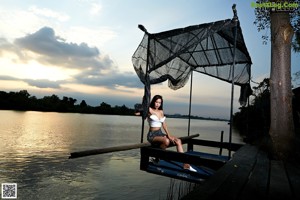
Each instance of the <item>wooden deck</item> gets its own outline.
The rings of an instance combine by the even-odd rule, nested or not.
[[[229,199],[233,200],[272,199],[272,200],[291,199],[300,200],[300,164],[279,161],[270,159],[267,153],[256,146],[246,145],[239,149],[227,163],[212,176],[207,180],[201,184],[193,191],[183,198],[184,199],[192,200],[207,199]]]

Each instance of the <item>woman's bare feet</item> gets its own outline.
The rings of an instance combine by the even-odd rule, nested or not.
[[[188,164],[184,164],[183,168],[190,171],[195,172],[197,172],[197,170],[192,167],[192,166]]]

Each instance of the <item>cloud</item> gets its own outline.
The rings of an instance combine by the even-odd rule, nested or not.
[[[31,79],[23,79],[10,76],[6,76],[2,75],[2,77],[0,74],[0,80],[9,81],[22,81],[26,83],[31,86],[39,88],[48,88],[57,89],[61,88],[60,84],[65,83],[64,81],[52,81],[45,79],[39,79],[35,80]]]
[[[98,15],[102,8],[102,6],[101,5],[96,3],[92,3],[91,5],[90,12],[91,15]]]
[[[35,15],[51,18],[55,19],[59,21],[67,21],[71,18],[69,16],[63,13],[60,13],[47,8],[39,8],[36,6],[31,6],[29,9],[29,11],[34,13]]]
[[[91,44],[97,44],[96,46],[105,48],[114,39],[118,38],[118,33],[110,28],[111,27],[100,26],[89,28],[81,26],[73,26],[68,29],[69,30],[64,31],[66,36],[67,37],[69,41],[81,42],[83,39],[86,43]]]
[[[15,45],[11,44],[8,40],[4,38],[0,38],[0,56],[1,56],[6,52],[12,52],[18,54],[19,58],[21,55],[21,53],[20,55]]]
[[[66,43],[65,40],[56,35],[53,29],[48,27],[44,27],[32,34],[29,34],[23,38],[19,38],[15,40],[15,44],[24,51],[28,50],[38,55],[38,58],[29,57],[26,59],[36,59],[41,63],[54,65],[62,67],[71,68],[77,68],[82,69],[91,67],[94,68],[98,68],[103,69],[111,67],[106,65],[103,65],[108,63],[106,62],[103,64],[101,60],[100,55],[100,51],[95,47],[90,47],[85,43],[78,44],[74,43]]]
[[[23,79],[22,81],[26,82],[27,83],[31,86],[33,86],[39,88],[48,88],[57,89],[61,88],[60,84],[63,82],[59,81],[52,81],[44,79],[35,80],[29,79]]]
[[[18,80],[20,79],[13,77],[9,76],[5,76],[3,75],[1,76],[0,74],[0,80],[10,80],[8,81],[13,80]]]
[[[141,88],[142,84],[141,83],[135,74],[130,72],[126,72],[122,73],[115,71],[115,73],[107,75],[101,75],[88,77],[87,74],[83,73],[80,74],[75,77],[78,82],[88,85],[99,86],[103,86],[111,89],[115,89],[119,86],[123,86],[133,88]]]
[[[68,70],[77,70],[76,73],[73,73],[68,80],[58,81],[52,81],[44,79],[35,79],[21,78],[17,79],[27,83],[28,85],[40,88],[61,88],[61,84],[68,83],[82,84],[86,85],[103,87],[117,90],[121,87],[134,88],[140,88],[143,86],[134,72],[120,72],[119,68],[114,63],[112,59],[107,55],[101,55],[99,49],[96,47],[90,47],[88,44],[84,43],[79,44],[75,43],[66,42],[66,40],[56,35],[53,29],[49,27],[44,27],[33,33],[16,39],[13,44],[2,38],[0,38],[0,56],[2,51],[8,51],[17,55],[19,59],[19,62],[28,63],[30,61],[34,61],[45,65],[48,67],[60,68],[65,71]]]

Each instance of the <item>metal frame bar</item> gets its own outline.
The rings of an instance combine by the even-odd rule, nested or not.
[[[237,31],[238,19],[237,15],[236,6],[237,5],[233,4],[232,9],[234,14],[233,21],[235,24],[233,32],[234,36],[234,40],[233,57],[233,62],[231,74],[232,79],[231,90],[231,99],[230,116],[230,122],[229,139],[229,145],[231,145],[232,141],[232,135],[233,117],[233,107],[234,89],[234,77],[235,59],[236,45],[237,35]],[[229,159],[231,156],[231,149],[229,149],[228,154]]]
[[[140,29],[148,35],[147,50],[146,70],[145,77],[144,91],[143,104],[145,100],[145,98],[147,98],[146,94],[147,88],[147,84],[149,78],[149,47],[150,43],[151,35],[146,29],[143,25],[138,25],[139,30]],[[146,113],[143,113],[142,117],[142,121],[141,136],[141,143],[143,143],[144,133],[145,120],[144,115],[145,117]],[[148,110],[143,110],[143,112],[147,112],[148,114]],[[148,83],[149,84],[149,88],[150,87],[150,83]],[[151,90],[150,88],[148,89]]]
[[[190,130],[191,116],[191,110],[192,96],[193,79],[193,69],[191,72],[190,78],[191,77],[190,87],[190,91],[189,104],[189,112],[188,127],[188,137],[190,134]]]

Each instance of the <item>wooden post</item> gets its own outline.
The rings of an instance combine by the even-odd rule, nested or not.
[[[223,144],[223,139],[224,131],[221,131],[221,139],[220,140],[221,144]],[[223,145],[221,145],[219,152],[219,155],[223,155],[222,154]]]
[[[146,149],[145,148],[141,148],[140,151],[141,158],[139,159],[141,159],[140,162],[140,169],[142,170],[146,170],[147,166],[148,166],[149,158],[149,154],[148,154]]]

